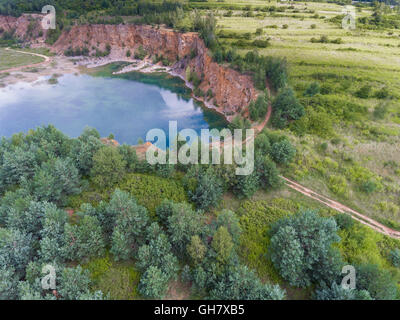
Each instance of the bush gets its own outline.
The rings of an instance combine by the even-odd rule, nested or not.
[[[273,144],[271,150],[270,154],[272,158],[276,163],[281,164],[286,164],[290,163],[296,154],[296,150],[294,146],[287,140],[285,138],[285,140]]]
[[[334,218],[337,224],[340,229],[349,230],[353,227],[354,223],[354,221],[350,215],[348,214],[343,213],[339,213],[334,216]]]
[[[136,51],[135,49],[134,55],[135,59],[143,60],[147,55],[147,53],[145,49],[144,49],[142,45],[140,45]]]
[[[380,119],[380,120],[384,119],[386,115],[388,112],[388,108],[386,104],[380,104],[374,108],[373,115],[375,119]]]
[[[392,264],[397,268],[400,268],[400,249],[398,248],[396,248],[390,252],[390,256]]]
[[[379,99],[385,99],[389,97],[389,92],[387,88],[385,87],[383,87],[383,88],[375,92],[375,97]]]
[[[321,88],[318,82],[312,82],[307,88],[304,94],[306,96],[313,96],[321,92]]]
[[[289,123],[291,121],[300,119],[305,113],[304,107],[300,103],[297,99],[294,92],[292,88],[287,87],[280,90],[278,94],[274,100],[272,104],[273,110],[272,124],[278,128],[282,128],[286,127]]]
[[[222,196],[223,192],[223,187],[222,182],[215,174],[212,170],[207,170],[207,171],[194,167],[186,174],[184,183],[189,197],[196,205],[200,209],[208,209],[218,204]]]
[[[314,282],[325,282],[330,283],[337,278],[340,273],[342,262],[340,255],[331,248],[332,244],[339,241],[340,237],[336,234],[337,228],[336,221],[332,218],[323,218],[319,216],[314,212],[310,210],[306,210],[300,212],[296,215],[285,218],[277,222],[272,226],[270,231],[271,239],[270,246],[272,262],[283,278],[287,280],[290,285],[298,287],[306,287],[310,285]]]
[[[333,192],[338,195],[342,195],[343,196],[347,194],[348,192],[348,186],[345,178],[341,176],[333,175],[332,174],[329,178],[329,189]]]
[[[155,214],[156,208],[161,204],[164,199],[168,199],[177,202],[183,202],[187,201],[186,192],[181,183],[173,179],[169,178],[168,179],[159,177],[140,174],[131,174],[127,176],[126,182],[120,184],[120,188],[129,192],[134,195],[138,202],[139,203],[147,208],[151,214]]]
[[[391,274],[389,270],[383,269],[374,264],[362,264],[356,268],[357,272],[357,278],[356,285],[358,290],[367,290],[370,294],[373,299],[382,300],[392,300],[396,299],[397,295],[397,285],[395,280]]]
[[[365,99],[369,98],[371,91],[372,87],[369,85],[364,85],[357,91],[356,91],[355,95],[359,98]]]

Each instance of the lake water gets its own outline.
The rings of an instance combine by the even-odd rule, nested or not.
[[[78,137],[86,125],[97,129],[102,137],[107,137],[110,133],[114,134],[116,140],[121,143],[136,144],[139,138],[145,139],[147,133],[150,129],[159,128],[168,133],[169,120],[178,122],[178,129],[191,128],[199,132],[203,128],[222,128],[226,124],[223,118],[214,112],[203,108],[199,103],[190,98],[188,89],[184,87],[182,81],[165,74],[153,75],[145,75],[137,73],[131,73],[112,77],[110,72],[117,67],[113,66],[91,75],[64,75],[58,78],[58,83],[51,85],[44,77],[32,84],[23,82],[0,89],[0,136],[9,137],[18,132],[25,132],[38,126],[52,124],[70,137]]]

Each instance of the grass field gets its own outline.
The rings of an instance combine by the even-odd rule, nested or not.
[[[307,111],[306,121],[315,126],[320,125],[319,131],[308,128],[305,134],[298,135],[295,130],[285,130],[298,149],[296,161],[285,173],[299,182],[325,195],[342,202],[394,228],[400,229],[400,30],[396,29],[368,30],[357,24],[355,30],[342,29],[340,22],[331,22],[330,19],[341,14],[343,7],[335,4],[308,2],[282,3],[259,1],[241,1],[227,0],[223,2],[210,1],[205,3],[210,8],[204,8],[204,2],[190,4],[207,12],[211,8],[217,18],[219,31],[250,35],[251,40],[260,39],[269,40],[270,44],[267,48],[257,49],[260,54],[287,58],[291,83]],[[304,91],[313,81],[328,88],[330,92],[322,94],[317,104],[311,99],[304,97]],[[338,114],[346,112],[348,102],[365,109],[352,120],[345,119]],[[365,85],[371,85],[371,95],[366,98],[358,98],[357,91]],[[365,7],[356,10],[356,17],[372,16],[372,8]],[[318,39],[322,36],[327,36],[329,40],[342,39],[337,43],[312,43],[311,38]],[[237,37],[221,38],[222,42],[229,46],[236,46]],[[389,93],[389,97],[378,99],[374,94],[384,87]],[[285,9],[269,12],[259,10],[267,6],[274,6]],[[255,49],[251,47],[237,47],[238,52],[242,54]],[[380,107],[385,109],[384,116],[377,117],[373,111]],[[373,186],[373,193],[367,190],[368,184]],[[262,33],[256,31],[261,28]]]
[[[11,68],[18,67],[26,65],[39,63],[44,61],[44,59],[40,57],[27,54],[20,53],[13,51],[4,49],[6,48],[0,48],[0,71],[2,70],[6,70]]]

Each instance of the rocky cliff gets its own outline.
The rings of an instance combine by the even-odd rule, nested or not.
[[[186,79],[189,70],[196,73],[201,80],[199,87],[203,93],[212,92],[212,97],[208,98],[209,102],[216,106],[218,110],[228,116],[240,111],[256,98],[257,94],[250,76],[241,74],[234,70],[213,62],[204,43],[196,33],[181,33],[168,29],[139,25],[82,25],[73,27],[67,31],[63,32],[52,48],[55,53],[62,54],[68,49],[87,48],[92,55],[97,50],[105,52],[107,47],[111,48],[110,56],[113,60],[126,58],[128,50],[133,54],[138,50],[144,50],[148,57],[161,55],[173,63],[173,71]],[[15,29],[18,36],[22,38],[26,35],[30,17],[24,16],[17,18],[0,16],[0,25],[5,30]]]

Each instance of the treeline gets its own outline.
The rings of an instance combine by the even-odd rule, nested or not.
[[[179,8],[183,8],[183,1],[173,0],[175,1],[170,1],[150,2],[138,0],[93,0],[91,1],[81,0],[0,0],[0,14],[6,15],[19,16],[24,13],[40,13],[44,5],[53,5],[58,13],[66,10],[68,18],[75,18],[93,11],[101,11],[108,15],[118,15],[122,16],[127,15],[144,15],[174,11]]]

